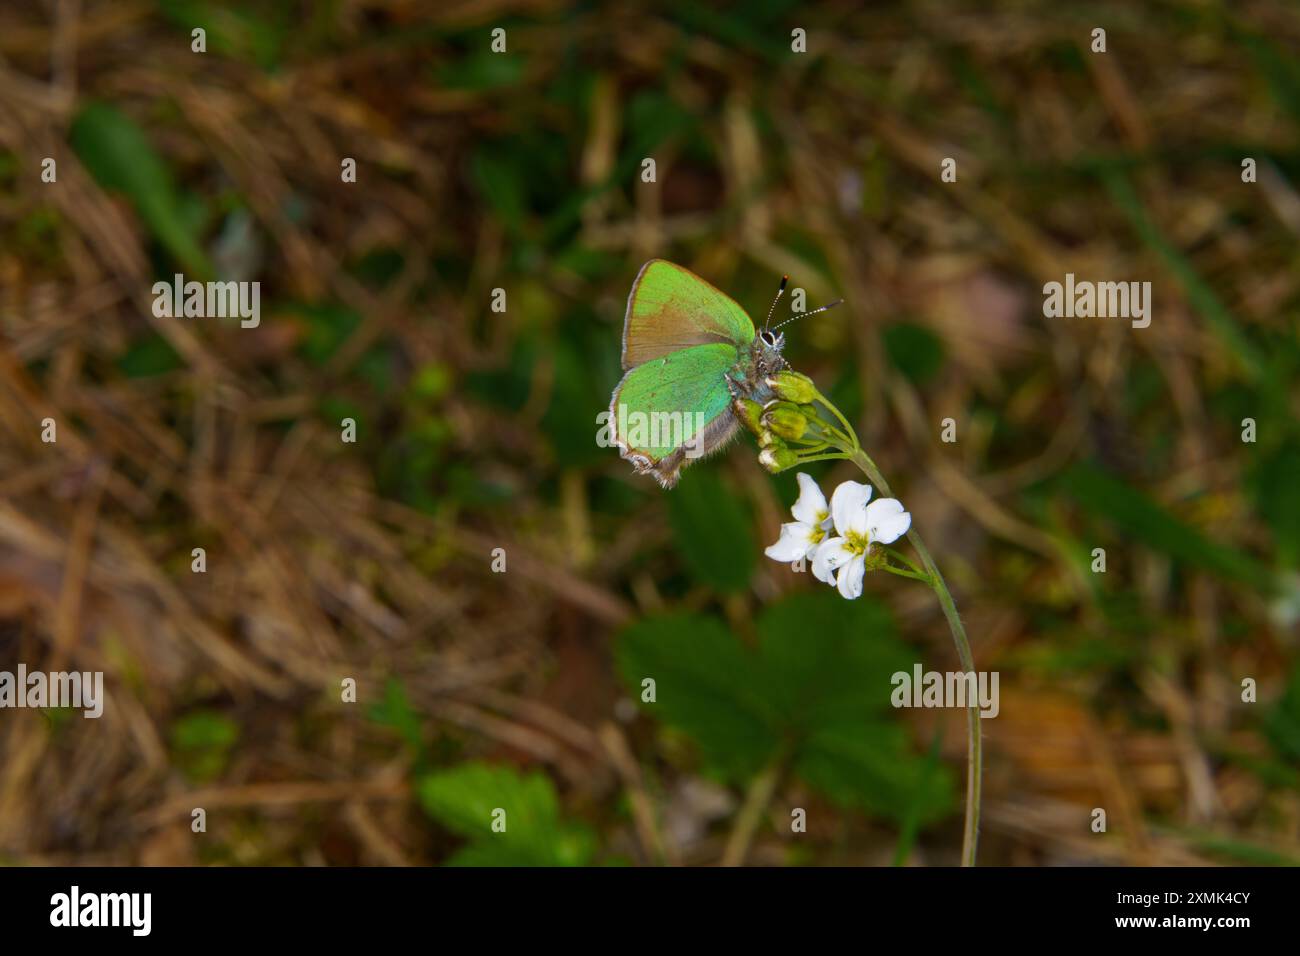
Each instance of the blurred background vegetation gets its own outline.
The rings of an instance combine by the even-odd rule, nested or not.
[[[979,668],[1001,672],[1001,714],[984,722],[987,769],[981,861],[988,864],[1300,862],[1300,672],[1295,662],[1300,529],[1296,233],[1300,233],[1300,8],[1288,3],[798,3],[214,2],[199,0],[49,1],[0,7],[0,668],[105,670],[110,703],[98,722],[60,711],[0,711],[0,860],[9,863],[441,864],[952,864],[959,854],[965,718],[959,711],[895,711],[887,704],[893,670],[957,668],[939,608],[925,588],[874,575],[855,605],[762,557],[796,495],[794,475],[767,476],[746,438],[665,493],[593,439],[618,373],[623,306],[639,265],[657,255],[693,268],[761,317],[783,272],[815,305],[843,294],[846,307],[790,328],[788,355],[848,412],[956,590]],[[262,282],[262,324],[153,318],[150,287],[174,274]],[[1066,274],[1153,283],[1153,321],[1043,318],[1041,288]],[[857,474],[841,463],[811,469],[826,488]],[[494,807],[508,807],[507,835],[486,829]],[[657,679],[657,703],[640,704],[642,677]],[[1091,833],[1092,807],[1108,810],[1108,833]],[[44,417],[58,420],[58,444],[40,442]],[[941,419],[955,419],[958,442],[939,442]],[[342,418],[357,420],[357,443],[340,442]],[[957,182],[939,182],[943,158],[957,159]],[[43,158],[57,159],[57,184],[40,181]],[[1242,679],[1258,681],[1258,703],[1241,702]],[[791,834],[792,809],[807,810],[807,833]],[[207,573],[191,573],[192,548],[206,549]],[[1090,51],[1093,28],[1107,29],[1107,53]],[[207,832],[191,833],[192,808],[207,810]],[[357,703],[340,702],[345,677],[357,680]]]

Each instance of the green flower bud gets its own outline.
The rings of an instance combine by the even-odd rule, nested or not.
[[[809,422],[807,417],[796,405],[786,402],[777,402],[769,405],[763,412],[762,421],[774,434],[788,441],[800,441],[808,430]]]
[[[778,398],[799,405],[811,404],[816,398],[818,393],[814,382],[807,376],[791,370],[784,370],[767,379],[766,384],[771,387]]]
[[[761,450],[759,457],[759,462],[768,471],[775,474],[798,464],[798,456],[783,445],[778,445]]]
[[[761,439],[764,428],[761,420],[763,411],[763,407],[756,402],[746,398],[740,398],[740,407],[737,411],[737,417],[746,428]]]

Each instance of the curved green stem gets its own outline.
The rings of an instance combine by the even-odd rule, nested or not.
[[[928,577],[924,575],[920,567],[900,552],[895,549],[885,546],[880,548],[890,556],[903,563],[909,569],[917,574],[922,576],[921,579],[925,580],[929,583]]]
[[[846,457],[842,451],[836,451],[833,453],[819,454],[815,454],[808,456],[798,455],[798,464],[802,464],[820,461],[831,460],[842,460]]]
[[[818,400],[821,404],[832,412],[843,426],[846,437],[852,435],[852,442],[856,446],[857,442],[854,430],[843,414],[839,411],[837,407],[818,392],[817,395]]]
[[[919,581],[932,586],[933,582],[929,576],[915,571],[886,564],[881,566],[881,569],[895,575]]]
[[[975,866],[978,838],[982,765],[982,751],[979,706],[975,699],[968,703],[968,755],[967,794],[962,856],[962,866]],[[929,583],[935,592],[948,623],[963,671],[974,673],[975,669],[968,639],[951,594],[937,566],[921,538],[913,526],[907,536],[931,579]],[[844,450],[847,455],[861,470],[884,496],[893,497],[888,484],[870,457],[854,441],[854,448]]]
[[[846,458],[853,461],[870,481],[884,496],[893,497],[888,484],[871,458],[863,451],[852,426],[838,408],[824,396],[808,378],[797,373],[782,373],[789,381],[769,380],[779,400],[794,402],[823,420],[809,442],[802,443],[804,454],[794,453],[794,460],[771,468],[775,471],[811,462]],[[885,567],[892,573],[921,580],[933,589],[943,610],[963,670],[974,675],[975,670],[968,638],[945,580],[914,526],[907,535],[921,562],[923,571],[904,557],[890,550],[910,568]],[[979,702],[972,694],[968,706],[968,751],[967,794],[962,855],[962,866],[975,866],[978,839],[982,761]],[[842,432],[815,410],[818,403],[832,414],[843,428]],[[834,453],[824,451],[828,442],[838,448]]]

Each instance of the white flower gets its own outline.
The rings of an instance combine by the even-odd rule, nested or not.
[[[840,594],[847,599],[855,599],[861,595],[867,557],[872,544],[890,544],[910,529],[911,516],[897,499],[880,499],[868,504],[872,494],[872,486],[850,481],[841,484],[832,495],[831,510],[836,536],[825,540],[817,548],[813,560],[813,573],[821,580],[837,584]]]
[[[815,554],[832,526],[832,521],[825,497],[814,480],[806,473],[799,473],[797,477],[801,490],[799,498],[792,507],[792,513],[796,520],[782,525],[780,537],[776,543],[765,549],[765,554],[776,561],[793,562],[806,558],[814,559],[814,574],[817,574]],[[819,579],[831,584],[831,579],[818,575]]]

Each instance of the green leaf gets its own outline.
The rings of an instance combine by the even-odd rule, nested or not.
[[[899,725],[879,721],[847,728],[820,729],[806,740],[793,769],[805,782],[840,806],[861,808],[900,823],[923,826],[947,816],[954,807],[954,789],[951,774],[927,769],[927,762],[913,752],[905,730]]]
[[[600,447],[596,442],[596,412],[608,404],[608,395],[594,381],[593,371],[600,366],[590,349],[581,349],[582,343],[575,342],[567,336],[560,336],[551,346],[551,360],[554,364],[551,400],[543,417],[542,424],[560,462],[567,467],[576,467],[608,460],[610,449]]]
[[[627,108],[628,141],[623,154],[624,167],[638,168],[643,158],[654,154],[655,150],[667,140],[693,132],[696,126],[695,115],[668,95],[658,90],[644,90],[632,96]]]
[[[525,65],[522,59],[514,55],[496,53],[485,47],[471,55],[446,64],[436,71],[436,84],[445,89],[478,92],[501,89],[518,85],[523,78]]]
[[[166,18],[184,30],[188,46],[191,30],[197,27],[205,30],[208,50],[213,53],[253,62],[265,70],[272,70],[279,65],[291,15],[286,7],[254,3],[251,10],[243,9],[225,0],[221,3],[203,2],[199,0],[158,0],[159,9]],[[279,22],[269,22],[258,15],[269,13]]]
[[[914,814],[919,825],[931,823],[953,809],[952,777],[942,772],[925,772],[926,762],[912,753],[905,728],[890,719],[893,673],[912,670],[916,655],[896,639],[893,622],[885,607],[866,596],[848,603],[828,588],[823,591],[795,595],[767,608],[756,623],[760,636],[760,657],[767,698],[779,707],[785,734],[798,740],[793,763],[795,774],[841,806],[859,807],[900,822]]]
[[[150,333],[130,343],[129,348],[116,361],[116,366],[121,373],[129,378],[143,378],[165,373],[180,368],[184,364],[179,355],[166,339],[156,333]]]
[[[1249,555],[1231,546],[1208,538],[1184,523],[1127,483],[1091,464],[1079,463],[1067,470],[1063,479],[1066,488],[1088,512],[1114,523],[1128,539],[1163,552],[1184,562],[1228,578],[1239,580],[1265,590],[1273,585],[1272,571]]]
[[[69,138],[73,149],[92,176],[104,189],[125,195],[149,230],[161,244],[194,278],[206,281],[213,276],[214,270],[201,247],[178,198],[170,170],[137,125],[122,112],[107,104],[91,103],[81,110],[71,124]]]
[[[470,164],[473,181],[482,198],[511,233],[518,232],[527,214],[527,192],[518,163],[524,161],[496,147],[481,146],[473,154]]]
[[[390,678],[385,687],[383,699],[372,705],[368,715],[372,721],[395,730],[412,750],[418,753],[423,748],[423,737],[420,719],[410,702],[402,682],[395,678]]]
[[[1280,754],[1294,761],[1300,761],[1300,662],[1292,670],[1285,689],[1280,699],[1267,713],[1264,719],[1264,733]]]
[[[756,658],[745,651],[726,627],[718,619],[685,611],[637,621],[620,634],[615,651],[618,668],[639,699],[644,678],[655,680],[656,703],[647,706],[653,714],[695,739],[708,762],[732,779],[742,780],[757,773],[774,755],[780,743],[779,719],[766,697]]]
[[[899,323],[887,327],[883,334],[883,341],[891,362],[912,381],[919,385],[926,385],[942,367],[945,359],[945,351],[943,341],[926,327],[908,323]]]
[[[1268,364],[1262,351],[1248,336],[1240,323],[1187,258],[1163,233],[1149,215],[1127,178],[1119,170],[1109,169],[1101,173],[1102,179],[1116,204],[1126,216],[1138,236],[1161,257],[1170,273],[1178,280],[1189,300],[1206,321],[1210,329],[1236,358],[1252,383],[1264,380],[1268,386]]]
[[[1292,436],[1277,447],[1262,453],[1251,474],[1249,484],[1258,512],[1274,537],[1281,562],[1290,568],[1300,566],[1300,494],[1296,494],[1295,483],[1300,473],[1300,442]]]
[[[743,782],[777,761],[832,801],[900,821],[912,818],[916,826],[942,817],[954,808],[952,777],[943,767],[927,769],[927,761],[913,752],[905,729],[891,719],[892,674],[912,669],[914,654],[896,640],[887,610],[867,597],[847,603],[828,588],[793,596],[766,608],[757,621],[758,648],[747,650],[718,619],[697,613],[678,612],[636,622],[620,634],[615,652],[622,677],[639,697],[643,678],[654,678],[656,700],[644,706],[652,714],[695,739],[706,762],[732,781]]]
[[[673,4],[674,19],[688,27],[691,33],[707,36],[729,50],[742,51],[760,56],[771,63],[777,63],[793,55],[790,43],[790,32],[785,26],[785,19],[795,4],[783,1],[774,3],[719,5],[680,0]]]
[[[767,684],[762,689],[789,727],[810,729],[850,728],[890,712],[891,676],[898,671],[911,671],[916,655],[898,642],[888,609],[868,596],[849,602],[824,585],[817,592],[795,594],[765,608],[757,622],[760,655]]]
[[[221,712],[209,710],[199,710],[178,718],[170,727],[170,736],[176,764],[189,779],[196,782],[207,782],[220,776],[225,769],[230,751],[238,740],[239,726],[235,721]]]
[[[1300,70],[1297,66],[1294,56],[1290,55],[1263,35],[1244,31],[1234,31],[1253,61],[1258,72],[1263,75],[1274,98],[1279,105],[1291,114],[1293,122],[1300,123]]]
[[[588,864],[594,852],[594,841],[587,828],[560,820],[558,801],[551,780],[541,773],[521,774],[508,768],[481,763],[470,763],[427,775],[418,782],[417,791],[423,808],[447,829],[469,840],[470,844],[448,861],[449,865],[490,866],[579,866]],[[505,831],[495,833],[492,828],[495,811],[504,811]]]
[[[1300,859],[1274,847],[1247,842],[1236,837],[1187,829],[1173,829],[1173,833],[1183,838],[1195,851],[1234,863],[1255,866],[1280,866],[1291,867],[1300,866]]]
[[[911,804],[901,822],[900,834],[892,864],[896,866],[904,866],[909,858],[922,822],[924,808],[921,801],[916,801]],[[921,792],[926,791],[941,767],[940,750],[942,735],[940,731],[936,729],[923,766],[917,788]]]
[[[415,403],[436,403],[445,397],[454,387],[454,376],[450,366],[442,361],[432,361],[421,366],[411,378],[408,389],[409,396]]]
[[[214,747],[227,747],[233,745],[238,737],[238,725],[230,718],[220,712],[203,710],[191,713],[179,719],[172,725],[171,733],[173,744],[180,750],[195,750]]]
[[[697,464],[687,470],[669,498],[669,518],[684,562],[695,580],[724,592],[738,592],[747,588],[755,566],[758,549],[746,509],[722,481],[715,468],[702,467]]]
[[[354,310],[336,303],[323,302],[319,303],[286,305],[283,310],[300,316],[307,321],[307,331],[298,347],[300,353],[314,365],[324,365],[361,324],[361,315]]]

